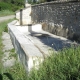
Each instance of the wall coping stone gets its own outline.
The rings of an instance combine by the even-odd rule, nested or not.
[[[64,3],[62,4],[71,3],[76,3],[80,2],[80,1],[74,1],[76,0],[72,1],[71,0],[69,1],[56,1],[46,2],[38,4],[32,5],[32,7],[45,5],[52,4],[61,4]]]

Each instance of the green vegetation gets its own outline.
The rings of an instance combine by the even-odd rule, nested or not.
[[[0,0],[0,11],[2,11],[2,10],[10,10],[10,11],[13,11],[13,12],[20,9],[19,9],[24,7],[25,2],[27,1],[29,4],[39,4],[39,3],[43,3],[43,2],[50,2],[50,1],[59,1],[59,0]],[[63,0],[63,1],[75,1],[76,2],[76,1],[80,1],[80,0]],[[61,0],[60,0],[61,1]]]
[[[1,36],[3,31],[4,31],[7,26],[7,23],[10,21],[12,20],[10,20],[5,22],[0,23],[0,73],[2,69],[2,62],[1,61],[3,53],[2,48],[3,48]]]
[[[29,80],[80,80],[80,47],[75,48],[64,49],[60,52],[57,53],[59,54],[54,54],[49,57],[48,58],[44,60],[43,64],[41,64],[39,70],[37,70],[33,69],[30,75],[30,76]]]
[[[11,5],[4,2],[0,2],[0,11],[5,10],[11,10]]]
[[[3,47],[2,42],[1,36],[3,31],[8,31],[6,30],[7,26],[7,22],[8,23],[13,20],[8,20],[10,21],[7,21],[0,23],[0,74],[7,73],[8,73],[12,76],[13,80],[80,80],[80,47],[65,48],[61,51],[56,52],[58,53],[53,52],[51,53],[52,55],[48,57],[44,60],[42,64],[39,65],[39,69],[37,70],[33,68],[31,72],[30,72],[28,76],[24,68],[17,60],[17,55],[15,53],[14,49],[10,50],[11,55],[9,56],[12,57],[16,58],[16,62],[15,65],[9,68],[5,68],[2,66],[2,62],[1,61],[3,53],[2,50]],[[2,80],[9,80],[4,74],[3,77],[4,79]]]
[[[10,53],[9,57],[11,58],[14,57],[17,61],[17,54],[15,53],[15,49],[14,48],[9,51]]]
[[[37,4],[46,2],[57,1],[63,1],[72,2],[76,2],[80,1],[80,0],[26,0],[29,2],[27,3],[33,4]]]
[[[13,11],[7,10],[4,10],[0,11],[0,17],[9,15],[13,15],[15,13]]]
[[[19,9],[24,7],[24,0],[0,0],[0,11],[7,10],[13,12],[17,10],[21,10]]]
[[[7,25],[7,23],[11,22],[13,20],[10,20],[0,23],[0,74],[2,74],[3,78],[3,80],[9,80],[9,79],[5,74],[4,76],[4,72],[6,75],[7,73],[10,78],[12,76],[13,79],[10,80],[26,80],[27,76],[26,77],[26,72],[22,65],[18,62],[17,58],[17,54],[15,54],[15,50],[13,49],[10,50],[10,54],[11,54],[9,57],[9,58],[14,57],[16,60],[15,65],[11,67],[7,68],[4,68],[2,64],[2,58],[3,54],[4,54],[2,50],[3,48],[1,36],[3,31],[6,31]],[[1,76],[0,79],[1,80]]]
[[[26,80],[27,78],[25,70],[23,66],[19,63],[15,63],[15,65],[10,68],[5,68],[3,69],[3,73],[9,73],[13,79],[10,80]],[[8,80],[10,79],[8,77],[3,75],[3,79],[4,78],[3,80]]]

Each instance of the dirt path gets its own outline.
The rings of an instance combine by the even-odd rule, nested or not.
[[[15,18],[15,15],[12,15],[8,16],[0,17],[0,22],[1,22],[11,19]]]

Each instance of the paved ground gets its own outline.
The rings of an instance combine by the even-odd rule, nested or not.
[[[13,47],[9,34],[5,32],[3,32],[2,35],[2,39],[3,41],[2,42],[4,46],[3,49],[4,54],[2,59],[3,63],[3,66],[6,67],[10,67],[14,65],[15,61],[14,57],[10,57],[11,54],[14,54],[10,51],[14,48]]]
[[[3,52],[4,52],[2,60],[4,68],[5,67],[10,67],[14,65],[15,61],[16,60],[12,57],[10,57],[11,53],[10,49],[11,51],[13,48],[13,47],[9,34],[7,32],[3,32],[2,35],[2,39],[3,41],[2,42],[4,46],[3,48]],[[0,17],[0,22],[1,22],[11,19],[15,18],[15,16],[13,15],[9,15],[11,16]]]

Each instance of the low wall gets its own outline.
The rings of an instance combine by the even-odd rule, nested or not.
[[[80,2],[51,2],[49,3],[45,3],[32,6],[32,19],[33,23],[41,23],[43,27],[43,29],[54,34],[65,37],[67,38],[76,40],[80,41]]]
[[[13,25],[16,23],[16,20],[8,24],[8,32],[9,32],[12,43],[16,51],[16,52],[18,55],[19,60],[21,61],[25,68],[28,73],[34,66],[36,68],[37,65],[39,65],[40,60],[42,63],[43,59],[43,55],[42,54],[34,45],[29,39],[28,36],[27,38],[25,34],[24,36],[24,32],[28,32],[28,28],[27,27],[23,27],[19,26],[21,27]]]

